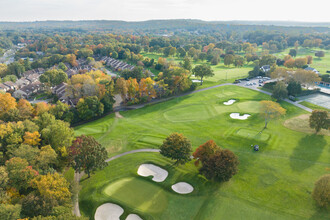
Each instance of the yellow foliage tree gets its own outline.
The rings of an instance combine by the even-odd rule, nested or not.
[[[49,201],[50,200],[56,201],[60,205],[66,204],[70,202],[71,200],[71,194],[69,190],[69,184],[64,177],[57,173],[52,174],[48,173],[47,175],[41,175],[35,178],[31,181],[31,186],[43,197]]]
[[[17,105],[15,98],[12,97],[11,94],[7,93],[3,94],[0,93],[0,117],[5,113],[12,109],[15,109]]]
[[[40,142],[41,141],[39,132],[37,131],[36,131],[32,133],[30,132],[25,132],[24,139],[24,143],[32,146],[38,146]]]
[[[278,103],[271,101],[261,101],[260,104],[260,112],[261,116],[265,119],[265,127],[263,128],[267,128],[267,126],[268,122],[272,119],[278,118],[286,113],[286,109],[282,108]]]

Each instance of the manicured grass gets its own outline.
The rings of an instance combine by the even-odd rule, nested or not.
[[[287,128],[283,124],[286,120],[306,113],[305,111],[285,102],[279,103],[288,110],[286,116],[278,120],[271,121],[266,129],[258,137],[258,132],[264,127],[264,120],[259,117],[259,100],[270,100],[270,96],[249,89],[233,86],[226,86],[182,97],[136,110],[121,112],[124,118],[118,119],[112,115],[76,128],[76,135],[84,134],[93,136],[103,145],[107,148],[110,156],[134,149],[145,148],[157,148],[165,137],[173,132],[180,132],[190,139],[194,149],[208,140],[212,139],[223,148],[229,148],[240,158],[239,173],[228,182],[220,184],[205,180],[197,173],[197,169],[191,162],[184,166],[172,167],[173,162],[163,158],[157,153],[140,153],[128,155],[110,162],[108,167],[104,171],[99,171],[89,179],[82,181],[83,188],[80,194],[80,203],[83,214],[93,216],[97,207],[106,202],[114,202],[122,206],[125,210],[125,215],[132,213],[137,213],[144,219],[330,219],[330,213],[317,208],[311,197],[311,192],[315,181],[322,175],[328,172],[326,168],[330,168],[330,137],[300,132]],[[139,165],[148,162],[158,165],[169,171],[169,177],[162,183],[155,183],[149,178],[140,177],[136,173]],[[171,190],[170,185],[180,181],[185,181],[195,186],[195,191],[188,195],[178,195]],[[150,193],[160,198],[159,203],[163,206],[156,210],[140,203],[135,205],[135,201],[142,201],[145,197],[147,202],[151,198],[146,188],[150,188]],[[235,120],[228,116],[233,112],[252,114],[247,120]],[[116,181],[124,181],[121,188],[111,191],[111,187],[116,186]],[[126,190],[138,197],[131,200],[126,198]],[[254,152],[250,144],[257,144],[261,147],[259,152]],[[238,100],[232,105],[226,106],[222,103],[231,99]],[[135,186],[139,192],[134,194]],[[152,200],[157,204],[158,200]]]
[[[299,104],[303,105],[311,109],[316,110],[323,110],[330,111],[330,110],[324,107],[319,106],[308,102],[306,101],[301,101],[303,102],[299,102]]]
[[[192,61],[192,65],[194,66],[196,65],[205,63],[211,66],[213,70],[215,75],[213,77],[205,78],[204,79],[205,85],[201,87],[203,88],[214,85],[227,82],[233,82],[235,79],[247,77],[248,76],[248,72],[253,69],[253,65],[252,63],[244,65],[244,66],[240,68],[236,68],[233,66],[228,67],[224,66],[223,62],[223,58],[219,64],[214,66],[209,63],[205,61],[197,61],[199,62]],[[157,61],[159,57],[165,57],[161,54],[155,53],[141,53],[142,56],[148,57]],[[165,58],[170,62],[171,61],[177,63],[181,62],[184,60],[182,58],[174,57],[169,57]],[[190,77],[193,79],[197,79],[199,78]],[[207,84],[210,83],[212,84]]]

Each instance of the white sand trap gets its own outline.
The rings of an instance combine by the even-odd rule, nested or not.
[[[179,182],[177,183],[173,185],[172,184],[172,189],[176,192],[180,194],[187,194],[191,193],[194,189],[191,185],[185,182]]]
[[[241,116],[240,115],[239,113],[232,113],[231,112],[230,117],[234,119],[246,120],[250,115],[249,114],[245,114]]]
[[[138,216],[139,215],[133,214],[129,214],[126,219],[127,220],[141,220],[143,219]]]
[[[152,164],[141,164],[137,172],[140,176],[144,176],[145,177],[149,176],[153,176],[152,180],[156,182],[162,182],[167,178],[168,174],[169,173],[165,170],[159,167]]]
[[[223,102],[224,105],[231,105],[235,102],[237,101],[233,99],[229,100],[227,102]]]
[[[95,217],[94,215],[95,220],[120,220],[120,216],[124,213],[124,210],[118,205],[111,203],[106,203],[98,207],[95,213]]]
[[[195,83],[200,83],[201,81],[202,80],[193,79],[192,82]]]

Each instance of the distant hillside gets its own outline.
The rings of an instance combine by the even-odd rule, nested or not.
[[[159,30],[178,31],[182,30],[189,31],[212,31],[216,30],[233,31],[274,30],[290,32],[310,33],[319,32],[329,32],[330,23],[313,23],[295,22],[273,21],[208,21],[185,19],[179,19],[175,20],[154,20],[134,22],[107,20],[70,21],[47,21],[25,22],[0,22],[0,30],[22,30],[33,29],[56,30],[65,30],[98,31],[121,30]]]

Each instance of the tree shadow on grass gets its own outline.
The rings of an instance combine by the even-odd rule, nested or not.
[[[313,135],[307,135],[301,139],[296,147],[290,157],[290,164],[291,168],[295,171],[301,172],[315,164],[321,155],[325,146],[327,145],[327,141],[324,138],[324,136],[312,134]]]

